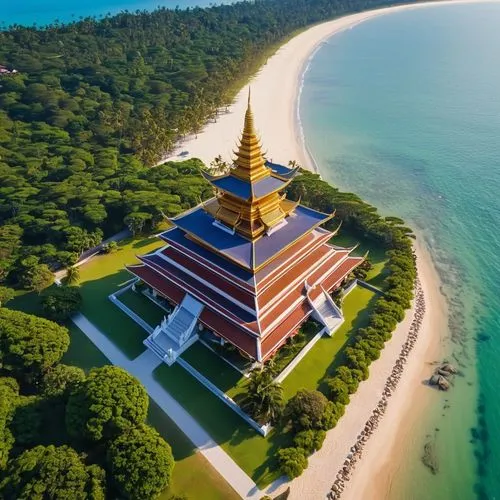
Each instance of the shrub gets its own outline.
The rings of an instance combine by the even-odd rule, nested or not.
[[[359,370],[347,367],[348,366],[340,366],[336,369],[335,376],[341,380],[346,384],[349,394],[354,394],[359,386],[359,382],[363,379],[363,373]]]
[[[289,401],[285,410],[285,416],[291,423],[293,427],[297,432],[305,429],[327,429],[333,427],[335,424],[332,413],[333,409],[328,400],[321,392],[302,389],[297,392]]]
[[[336,402],[346,405],[349,403],[349,390],[347,384],[343,380],[338,377],[332,377],[327,380],[327,385],[328,387],[330,400]]]
[[[278,455],[281,472],[286,475],[291,479],[300,476],[305,468],[307,468],[308,462],[305,451],[302,448],[290,447],[289,448],[285,448],[278,451]]]
[[[321,449],[323,443],[327,433],[323,430],[310,430],[312,429],[302,431],[297,434],[294,439],[294,443],[297,448],[301,448],[308,454],[310,454]]]

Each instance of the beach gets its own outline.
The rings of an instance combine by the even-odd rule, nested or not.
[[[300,477],[290,483],[291,489],[290,499],[326,498],[366,424],[376,410],[377,424],[363,444],[363,450],[342,490],[342,498],[386,498],[391,486],[391,480],[398,471],[399,459],[411,441],[412,431],[418,426],[430,405],[437,401],[438,393],[423,383],[433,373],[432,363],[441,360],[444,352],[443,339],[447,333],[447,307],[439,279],[428,249],[420,237],[415,244],[419,281],[419,296],[424,305],[415,300],[413,306],[387,343],[380,358],[371,365],[369,379],[361,384],[335,429],[329,432],[322,449],[309,457],[309,466]],[[218,154],[226,161],[230,161],[242,128],[249,87],[256,125],[269,160],[285,165],[294,160],[307,169],[319,170],[304,144],[298,112],[298,105],[304,74],[316,50],[331,37],[368,19],[400,10],[428,7],[436,3],[423,3],[415,5],[407,5],[359,13],[318,25],[303,32],[281,47],[238,94],[233,105],[219,115],[216,122],[210,123],[196,136],[187,137],[167,159],[176,160],[197,157],[208,165]],[[390,397],[381,402],[388,379],[397,370],[397,386],[391,387]],[[411,339],[411,348],[405,355],[404,364],[397,360]],[[445,3],[471,3],[459,0]],[[415,332],[416,319],[419,327]]]
[[[344,485],[341,498],[352,499],[380,499],[388,496],[392,479],[399,469],[399,458],[411,441],[411,434],[428,408],[436,399],[438,392],[425,384],[433,370],[432,364],[441,360],[443,334],[447,327],[447,306],[440,289],[440,283],[427,249],[419,242],[415,245],[419,284],[413,305],[386,344],[380,358],[371,364],[369,379],[361,384],[351,399],[345,414],[334,429],[328,433],[322,448],[309,458],[309,465],[302,475],[291,483],[290,499],[324,498],[346,465],[346,459],[350,462],[355,459]],[[388,377],[393,378],[396,373],[397,384],[388,383]],[[396,362],[401,354],[404,363]],[[408,342],[412,347],[409,351]]]

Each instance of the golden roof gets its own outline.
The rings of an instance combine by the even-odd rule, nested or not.
[[[260,142],[257,136],[254,125],[254,119],[250,101],[250,90],[249,92],[247,109],[245,115],[244,126],[238,151],[233,152],[237,155],[234,161],[234,169],[231,174],[241,179],[254,182],[263,178],[271,175],[270,169],[265,166],[266,162],[262,154]]]
[[[271,228],[279,223],[296,208],[296,203],[292,203],[280,194],[293,177],[292,174],[289,179],[284,179],[267,166],[261,149],[261,145],[255,130],[253,113],[251,107],[249,91],[247,109],[245,114],[244,125],[238,150],[234,152],[236,156],[230,173],[219,177],[214,177],[204,173],[206,179],[213,184],[216,192],[216,198],[205,206],[205,210],[218,220],[247,238],[253,240],[261,236]],[[234,182],[243,182],[248,195],[243,196],[237,194],[234,189],[224,188],[220,181],[230,181],[231,177]],[[256,186],[260,181],[271,182],[273,187],[265,190],[257,197],[256,192]],[[265,180],[271,177],[275,179]]]

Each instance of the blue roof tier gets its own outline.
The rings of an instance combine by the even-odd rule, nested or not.
[[[230,275],[249,287],[252,291],[255,290],[255,285],[265,278],[279,267],[282,263],[279,258],[273,260],[256,273],[246,270],[214,252],[197,243],[188,237],[185,232],[176,227],[174,227],[160,234],[160,238],[167,243],[174,246],[182,248],[198,256],[205,261],[209,265],[214,268]],[[311,240],[318,239],[321,241],[331,237],[331,232],[318,228],[311,233]]]
[[[299,205],[292,214],[285,219],[286,223],[272,232],[252,241],[245,238],[236,232],[231,232],[212,224],[217,220],[200,206],[172,220],[175,225],[179,228],[202,242],[215,252],[249,270],[256,270],[304,235],[330,218],[330,216],[303,206]]]
[[[270,162],[271,161],[266,161],[266,167],[270,168],[274,174],[278,175],[278,176],[288,180],[288,179],[292,179],[297,173],[300,167],[295,167],[291,169],[283,165],[278,164]]]
[[[271,193],[285,189],[290,180],[270,175],[252,183],[249,181],[238,178],[230,174],[219,177],[213,177],[206,173],[203,173],[204,177],[216,188],[233,195],[244,200],[255,199],[261,198]]]
[[[192,240],[186,237],[186,233],[177,227],[175,227],[160,234],[161,239],[170,244],[177,244],[198,255],[203,259],[211,263],[249,285],[253,285],[253,273],[231,262],[212,251],[211,251]]]

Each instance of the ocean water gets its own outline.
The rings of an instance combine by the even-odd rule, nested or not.
[[[69,0],[23,0],[15,3],[9,0],[0,0],[0,30],[13,24],[17,24],[29,26],[34,25],[41,26],[49,24],[55,21],[64,22],[78,21],[80,17],[94,16],[99,18],[108,14],[115,14],[127,10],[131,12],[138,10],[153,10],[159,7],[163,7],[173,9],[199,6],[204,7],[215,4],[232,3],[227,0],[107,0],[87,0],[83,1]]]
[[[299,109],[306,142],[325,179],[346,190],[353,191],[380,208],[383,213],[401,216],[426,239],[442,280],[444,291],[450,306],[450,323],[446,338],[446,348],[450,358],[462,371],[449,393],[433,393],[431,406],[412,433],[396,476],[392,478],[388,499],[446,499],[500,498],[500,282],[499,275],[500,251],[500,2],[457,5],[443,5],[394,13],[367,21],[331,38],[315,54],[306,73]],[[438,466],[438,472],[434,475],[421,462],[425,443],[429,444]]]

